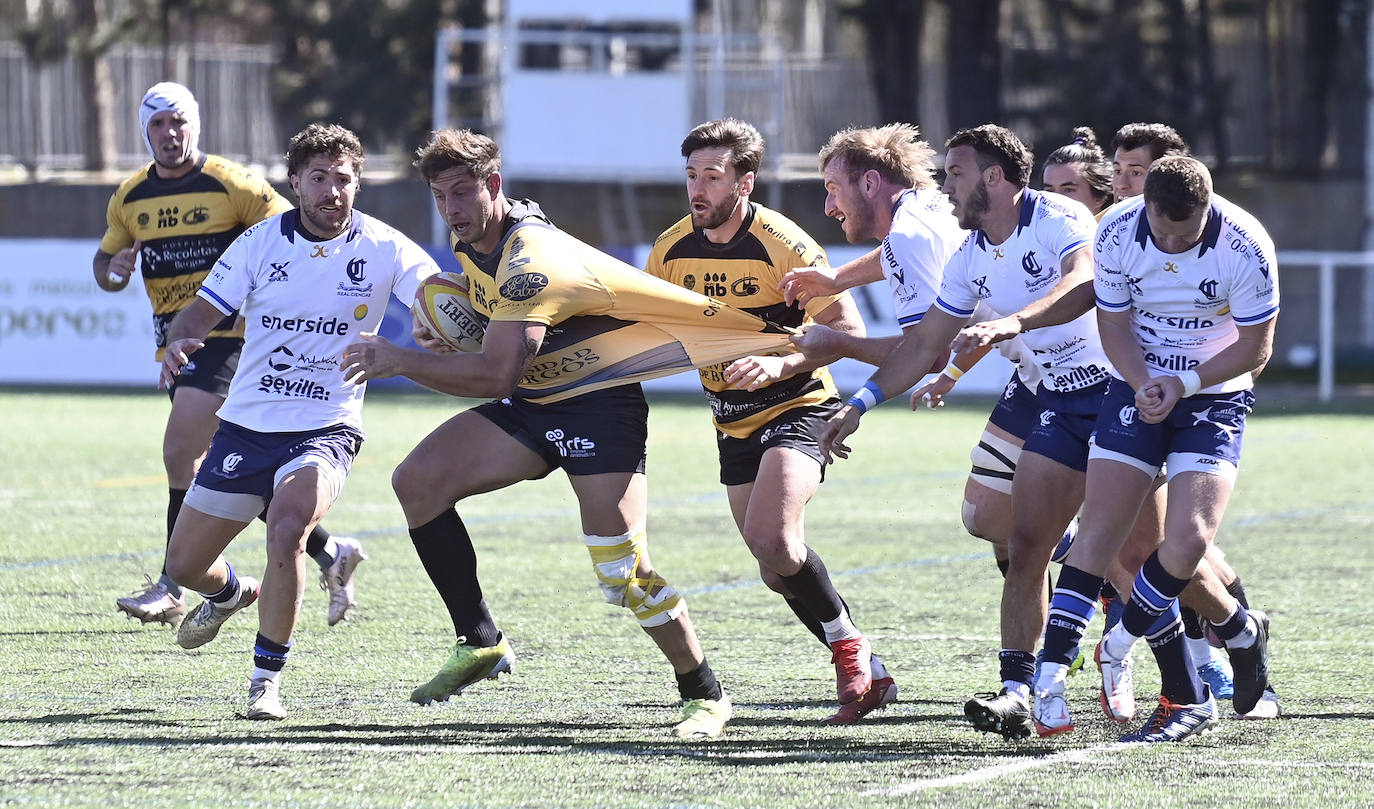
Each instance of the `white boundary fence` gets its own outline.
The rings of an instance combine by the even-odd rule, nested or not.
[[[1320,251],[1279,251],[1277,256],[1281,289],[1281,295],[1286,295],[1284,288],[1285,269],[1296,266],[1316,266],[1318,271],[1317,339],[1318,353],[1318,399],[1323,402],[1330,402],[1334,394],[1335,370],[1337,302],[1336,293],[1336,270],[1365,269],[1362,316],[1367,320],[1374,317],[1374,289],[1371,289],[1374,273],[1374,251],[1354,252]]]

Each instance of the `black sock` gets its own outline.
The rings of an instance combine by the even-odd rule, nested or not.
[[[494,646],[500,641],[500,634],[484,600],[477,572],[476,551],[461,519],[453,508],[441,512],[433,521],[409,531],[413,544],[426,571],[449,611],[457,636],[466,639],[466,644],[482,647]]]
[[[1006,578],[1010,565],[1009,559],[997,559],[995,562],[1003,578]]]
[[[1203,638],[1205,633],[1203,619],[1201,615],[1191,608],[1180,605],[1181,609],[1181,617],[1185,634],[1188,638],[1197,639]]]
[[[312,557],[316,557],[324,552],[326,544],[332,535],[320,525],[318,523],[306,539],[305,552]]]
[[[167,540],[170,542],[176,520],[185,497],[187,489],[169,488],[169,498],[166,516]],[[165,553],[164,556],[164,563],[161,573],[164,578],[167,573],[166,568]]]
[[[723,692],[708,662],[704,660],[697,668],[686,674],[675,674],[681,699],[685,701],[695,699],[720,700]]]
[[[1104,580],[1101,592],[1101,598],[1110,600],[1118,598],[1118,592],[1109,580]]]
[[[820,622],[832,621],[839,617],[844,606],[829,576],[824,562],[815,551],[807,547],[807,554],[799,572],[790,576],[779,576],[788,589]]]
[[[1231,583],[1226,585],[1227,592],[1240,603],[1240,605],[1248,611],[1249,609],[1249,603],[1241,579],[1238,575]]]
[[[798,598],[784,597],[785,602],[804,626],[828,649],[830,643],[826,640],[825,632],[820,619],[808,611]],[[841,603],[846,615],[852,615],[846,602],[841,597]]]

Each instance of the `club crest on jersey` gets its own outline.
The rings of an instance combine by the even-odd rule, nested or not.
[[[696,277],[692,274],[686,274],[683,278],[682,285],[688,290],[694,290],[696,285]]]
[[[1031,250],[1024,255],[1021,262],[1023,271],[1035,278],[1039,278],[1044,271],[1035,256],[1035,251]]]
[[[225,474],[232,474],[240,463],[244,460],[243,456],[235,452],[230,452],[224,459],[221,465],[221,468]]]
[[[1047,426],[1052,422],[1056,415],[1056,411],[1050,410],[1044,410],[1039,417],[1040,426]]]
[[[737,280],[731,284],[730,290],[733,295],[741,297],[756,295],[760,290],[756,277],[745,277]]]
[[[1197,287],[1200,292],[1210,300],[1217,300],[1217,291],[1219,282],[1212,279],[1205,279]]]
[[[530,299],[548,286],[549,282],[548,276],[542,273],[530,272],[508,278],[500,287],[500,293],[503,298],[513,301],[522,301]]]
[[[374,286],[371,282],[364,285],[366,259],[360,258],[354,258],[348,262],[345,271],[348,281],[338,283],[337,294],[342,297],[366,297],[371,295]]]
[[[1129,426],[1133,424],[1137,418],[1138,412],[1137,408],[1133,405],[1128,405],[1121,408],[1118,415],[1119,422],[1123,426]]]
[[[202,205],[193,207],[182,218],[183,223],[189,225],[201,224],[209,220],[210,216],[208,207]]]

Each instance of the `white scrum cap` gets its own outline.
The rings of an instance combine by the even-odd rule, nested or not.
[[[143,139],[151,155],[153,150],[147,131],[149,120],[157,113],[170,110],[180,113],[190,125],[191,132],[187,152],[192,152],[196,149],[200,128],[199,106],[193,94],[186,86],[173,82],[161,82],[151,87],[144,95],[139,110],[139,115]]]

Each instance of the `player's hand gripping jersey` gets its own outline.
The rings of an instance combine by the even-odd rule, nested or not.
[[[140,263],[146,291],[152,303],[157,360],[161,361],[169,322],[193,299],[217,258],[247,227],[293,207],[263,179],[239,164],[214,155],[204,155],[196,168],[183,177],[169,180],[158,177],[151,162],[119,187],[110,200],[107,211],[107,229],[98,248],[110,256],[141,241]],[[207,335],[211,339],[243,337],[233,317],[228,317]]]
[[[828,264],[826,255],[799,227],[777,212],[753,203],[737,235],[727,244],[714,244],[685,217],[657,238],[646,264],[646,273],[687,289],[694,289],[779,325],[795,329],[835,302],[836,295],[809,300],[805,309],[787,305],[777,287],[783,275],[795,268]],[[724,374],[729,361],[700,368],[700,378],[712,406],[717,430],[735,437],[746,437],[781,413],[799,406],[820,404],[837,395],[833,381],[826,367],[782,379],[754,391],[730,390]],[[750,353],[786,354],[794,350],[789,346],[775,351]]]
[[[1125,201],[1110,209],[1099,227],[1095,241],[1097,306],[1108,311],[1132,310],[1131,323],[1148,368],[1153,376],[1172,375],[1193,369],[1237,340],[1237,325],[1254,325],[1278,316],[1279,296],[1274,248],[1267,233],[1256,219],[1225,199],[1214,195],[1200,244],[1181,254],[1162,253],[1153,242],[1142,196]],[[1200,393],[1225,393],[1252,388],[1252,374],[1248,373],[1204,389]]]
[[[476,312],[489,321],[544,323],[548,328],[542,347],[516,388],[515,395],[533,403],[550,403],[595,390],[646,380],[758,353],[780,350],[790,342],[786,330],[701,294],[662,281],[593,248],[548,224],[531,204],[517,203],[513,216],[519,218],[506,233],[499,248],[479,263],[460,246],[456,252],[470,283],[470,299]]]
[[[998,317],[1009,316],[1048,294],[1062,279],[1061,261],[1076,250],[1089,248],[1097,222],[1085,206],[1062,196],[1024,190],[1019,223],[1012,235],[1000,245],[992,245],[981,230],[973,231],[947,265],[936,305],[944,312],[960,317],[970,317],[981,300]],[[1064,392],[1079,390],[1107,380],[1111,366],[1102,348],[1095,313],[1091,310],[1068,323],[1028,331],[1018,337],[1029,357],[1042,371],[1041,383],[1049,390]]]
[[[227,249],[197,294],[228,315],[240,310],[246,321],[246,343],[219,418],[258,432],[296,432],[344,424],[361,430],[361,407],[366,385],[346,382],[339,367],[343,349],[363,332],[376,333],[392,294],[409,306],[420,281],[439,270],[424,250],[392,227],[355,210],[350,228],[332,240],[314,241],[300,230],[298,212],[293,210],[252,227]]]

